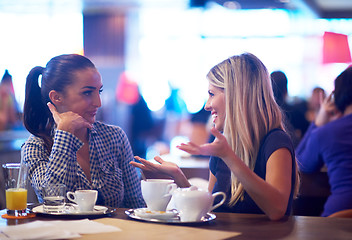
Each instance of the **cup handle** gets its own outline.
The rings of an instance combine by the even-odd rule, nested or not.
[[[221,201],[215,205],[213,206],[212,207],[210,210],[211,211],[222,205],[225,201],[226,199],[226,194],[223,192],[217,192],[213,194],[212,195],[214,200],[216,196],[222,195],[223,197]]]
[[[73,192],[69,192],[71,191],[67,192],[67,194],[66,194],[68,199],[71,201],[76,203],[75,198],[75,193]]]
[[[166,194],[162,197],[167,197],[172,195],[172,193],[176,190],[177,186],[175,183],[172,183],[168,185],[167,190],[167,194]]]

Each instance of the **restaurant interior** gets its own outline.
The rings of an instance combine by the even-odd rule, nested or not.
[[[0,75],[7,69],[12,76],[14,93],[17,101],[18,121],[0,132],[0,164],[21,161],[20,147],[29,136],[21,121],[21,113],[23,108],[26,76],[32,67],[45,65],[52,57],[67,53],[83,54],[93,61],[101,74],[103,82],[102,106],[97,115],[97,120],[122,127],[128,136],[135,154],[150,159],[159,154],[180,165],[187,177],[200,184],[205,184],[209,174],[208,159],[188,155],[175,148],[181,142],[193,141],[200,144],[209,142],[209,114],[203,110],[207,95],[207,82],[205,77],[210,68],[227,57],[244,52],[251,52],[260,58],[271,72],[279,70],[284,72],[288,79],[288,97],[290,102],[308,104],[314,88],[319,87],[330,93],[333,89],[334,78],[351,64],[352,24],[352,0],[239,0],[233,1],[217,0],[19,0],[0,0]],[[319,216],[330,190],[326,171],[323,167],[317,174],[303,174],[299,196],[294,205],[294,215],[309,216]],[[5,209],[5,196],[2,188],[0,195],[0,209]],[[28,201],[37,202],[34,192],[29,192]]]

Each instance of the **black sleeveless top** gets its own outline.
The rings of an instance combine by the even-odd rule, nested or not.
[[[227,197],[225,203],[213,211],[218,212],[227,212],[242,213],[265,214],[245,191],[243,201],[239,200],[232,208],[228,204],[231,197],[231,172],[223,160],[217,157],[211,157],[209,165],[210,170],[217,180],[214,186],[213,193],[221,191],[225,193]],[[272,153],[281,148],[287,148],[291,152],[292,160],[292,180],[290,197],[285,215],[290,215],[292,206],[295,182],[296,181],[295,174],[296,170],[295,159],[295,154],[293,144],[287,133],[280,129],[272,129],[263,139],[258,154],[254,171],[258,176],[265,180],[267,159],[268,160]],[[220,196],[215,199],[214,204],[218,203],[221,199]]]

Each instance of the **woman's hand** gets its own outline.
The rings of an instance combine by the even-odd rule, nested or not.
[[[49,102],[47,105],[53,116],[55,122],[57,126],[57,129],[65,131],[70,132],[75,135],[75,133],[79,130],[86,128],[91,128],[92,126],[89,122],[79,115],[73,112],[69,111],[70,112],[59,113],[56,108],[53,104]]]
[[[143,170],[148,171],[155,173],[160,173],[165,174],[173,178],[176,183],[179,187],[189,187],[190,185],[187,179],[184,175],[180,168],[174,163],[170,162],[164,160],[158,156],[157,155],[154,159],[160,164],[155,164],[151,162],[137,156],[134,158],[142,163],[138,163],[131,160],[130,164]]]
[[[329,96],[324,99],[322,95],[320,99],[321,105],[319,106],[321,106],[317,116],[315,120],[315,125],[318,126],[322,126],[329,122],[330,122],[339,118],[342,116],[342,113],[338,111],[338,110],[335,104],[333,96],[334,93],[332,92]]]
[[[191,142],[190,142],[186,144],[183,143],[176,147],[179,149],[189,153],[193,155],[218,156],[217,157],[223,158],[229,154],[232,150],[227,141],[224,135],[219,132],[218,130],[213,127],[210,132],[215,136],[215,140],[211,143],[207,143],[202,145],[198,145]]]
[[[151,162],[137,156],[134,158],[142,163],[132,162],[134,161],[130,162],[130,164],[143,170],[148,171],[155,173],[160,173],[168,175],[172,177],[178,170],[180,168],[174,163],[165,161],[161,158],[157,156],[157,157],[153,158],[160,164],[155,164]]]

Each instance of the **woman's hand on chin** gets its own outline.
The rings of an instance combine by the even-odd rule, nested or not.
[[[51,112],[55,122],[57,126],[57,129],[65,131],[70,132],[75,135],[75,133],[85,128],[92,128],[92,124],[91,124],[85,119],[81,116],[75,113],[70,111],[62,113],[59,113],[56,108],[53,104],[49,102],[47,105],[48,105],[49,109]]]

